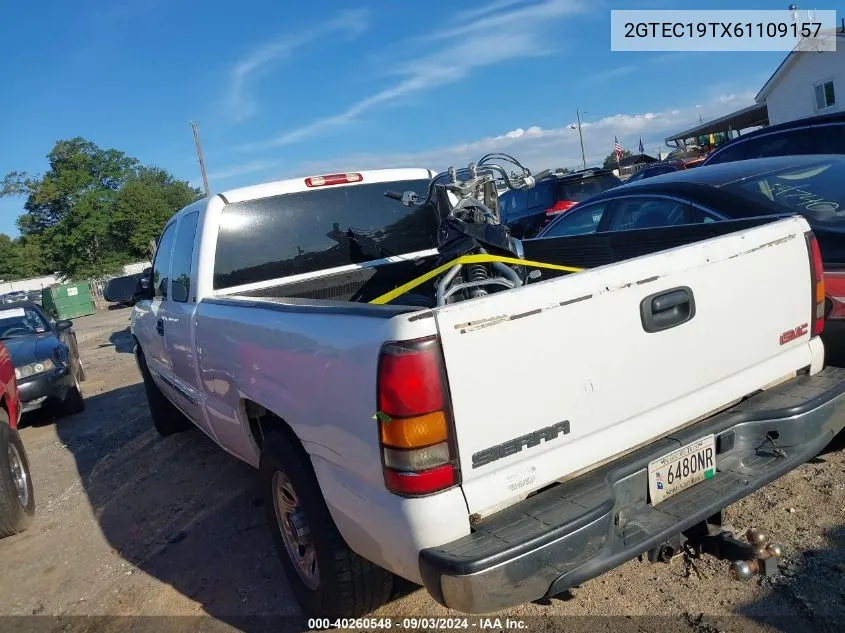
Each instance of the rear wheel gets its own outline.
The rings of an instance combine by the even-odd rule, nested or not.
[[[136,352],[146,394],[154,427],[163,436],[167,436],[191,429],[191,423],[162,393],[153,380],[142,350],[138,347]]]
[[[276,546],[291,587],[306,615],[313,617],[358,617],[372,611],[390,599],[394,584],[393,574],[356,554],[347,545],[335,525],[323,498],[309,458],[297,441],[284,431],[274,430],[265,434],[259,471],[267,516]]]
[[[8,416],[4,410],[0,408],[0,539],[21,532],[26,529],[31,522],[35,511],[34,495],[27,456],[17,431],[10,427]]]

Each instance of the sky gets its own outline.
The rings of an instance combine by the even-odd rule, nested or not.
[[[290,1],[172,0],[36,0],[6,5],[0,28],[0,54],[5,63],[0,94],[0,177],[13,169],[42,174],[48,167],[46,156],[57,140],[81,136],[105,148],[115,148],[200,186],[202,182],[189,121],[197,121],[212,192],[275,179],[377,167],[417,166],[440,170],[451,164],[465,164],[491,150],[508,151],[534,170],[581,164],[575,110],[581,111],[587,163],[598,164],[612,149],[615,135],[623,147],[635,151],[641,137],[647,153],[655,154],[667,135],[748,105],[783,58],[783,53],[611,52],[610,47],[610,9],[696,8],[697,2],[637,0],[428,0],[424,3],[375,0],[360,5],[344,0],[298,5]],[[15,221],[25,200],[0,198],[0,232],[16,235]],[[710,0],[707,9],[785,9],[786,2]]]

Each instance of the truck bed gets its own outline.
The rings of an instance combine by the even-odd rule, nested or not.
[[[622,261],[750,228],[775,221],[777,217],[764,217],[716,223],[647,229],[632,231],[525,240],[523,244],[526,260],[583,268],[592,268]],[[286,299],[313,299],[340,302],[365,303],[434,268],[437,255],[430,255],[420,259],[369,266],[339,273],[329,273],[298,281],[284,281],[275,286],[237,293],[240,296]],[[397,299],[392,303],[422,307],[434,307],[434,283],[428,283]],[[543,269],[541,279],[549,279],[566,273]]]

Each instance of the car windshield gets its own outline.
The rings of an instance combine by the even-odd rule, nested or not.
[[[22,337],[45,332],[48,328],[48,325],[43,318],[36,310],[29,307],[10,307],[6,308],[0,308],[0,340]]]
[[[591,197],[603,192],[620,184],[620,180],[614,176],[610,175],[592,177],[575,180],[566,180],[558,184],[557,201],[567,201],[581,202]]]
[[[789,168],[750,178],[727,185],[723,188],[759,202],[763,200],[785,212],[796,212],[806,217],[814,223],[845,226],[845,189],[841,186],[845,178],[845,161],[822,161],[810,165]]]

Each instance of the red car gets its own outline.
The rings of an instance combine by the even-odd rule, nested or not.
[[[27,455],[18,433],[17,428],[21,413],[20,401],[13,363],[7,349],[0,342],[0,539],[25,530],[34,515],[35,503]]]

